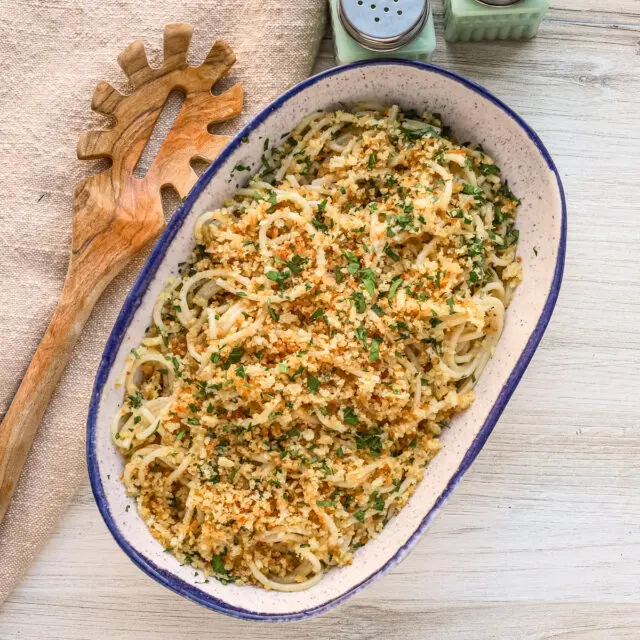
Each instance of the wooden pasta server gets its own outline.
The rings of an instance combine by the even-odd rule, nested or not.
[[[113,129],[85,133],[79,140],[77,154],[80,159],[110,158],[113,166],[103,172],[88,178],[76,187],[73,200],[71,257],[63,289],[52,319],[0,426],[0,520],[4,517],[39,424],[80,334],[96,302],[107,285],[134,255],[161,232],[164,226],[161,189],[172,185],[181,197],[185,197],[198,178],[190,163],[195,158],[211,162],[227,143],[228,137],[210,134],[209,125],[237,116],[242,110],[243,88],[237,85],[219,95],[212,94],[212,86],[226,74],[235,61],[234,53],[224,41],[216,41],[200,67],[188,66],[187,55],[193,28],[186,24],[167,25],[164,34],[164,63],[158,68],[150,68],[142,41],[136,40],[119,55],[118,62],[134,86],[132,94],[124,95],[104,81],[96,86],[91,109],[114,118]],[[185,92],[185,100],[175,122],[144,178],[136,178],[133,172],[169,95],[175,88]]]

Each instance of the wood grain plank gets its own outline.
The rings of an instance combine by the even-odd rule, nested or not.
[[[37,580],[22,585],[15,593],[1,620],[0,640],[18,637],[81,639],[90,636],[107,639],[132,638],[175,638],[177,628],[181,637],[206,634],[215,618],[215,637],[289,638],[311,637],[352,639],[388,637],[481,639],[488,638],[636,638],[640,627],[640,605],[602,600],[594,588],[595,601],[556,600],[551,593],[535,601],[516,597],[501,602],[482,589],[488,575],[501,582],[500,565],[524,550],[529,554],[528,567],[547,572],[545,582],[554,583],[547,570],[555,564],[563,566],[562,557],[541,559],[522,536],[522,523],[514,523],[520,547],[486,549],[482,542],[482,530],[491,523],[485,520],[469,527],[479,512],[459,513],[460,521],[449,528],[438,522],[427,539],[433,542],[427,550],[424,544],[399,569],[342,608],[308,622],[274,625],[246,623],[219,616],[212,618],[209,612],[177,597],[145,577],[117,550],[115,543],[106,534],[86,489],[78,495],[65,524],[65,536],[56,536],[41,559]],[[469,562],[476,566],[477,579],[474,586],[474,572],[454,569]],[[558,549],[556,553],[571,552],[571,544]],[[523,578],[513,571],[513,587]],[[99,565],[86,561],[89,557],[102,558]],[[461,553],[452,557],[450,551],[459,546]],[[442,576],[449,577],[450,584],[441,582]],[[485,496],[488,502],[495,503],[495,497]],[[473,535],[479,543],[474,550]],[[507,516],[504,504],[501,510]]]

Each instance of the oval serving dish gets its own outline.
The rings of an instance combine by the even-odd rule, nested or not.
[[[425,63],[394,60],[360,62],[331,69],[295,86],[254,118],[230,143],[199,180],[162,235],[127,298],[108,341],[97,374],[88,418],[87,457],[91,484],[100,512],[117,542],[136,565],[164,586],[213,610],[244,619],[281,621],[300,619],[325,612],[361,590],[406,556],[483,446],[527,366],[547,326],[558,295],[563,271],[566,236],[566,209],[561,181],[551,158],[536,134],[511,110],[483,88],[455,74]],[[110,439],[110,423],[122,400],[122,387],[115,386],[129,351],[142,340],[155,300],[194,244],[192,230],[196,218],[234,193],[237,182],[248,180],[231,173],[238,163],[258,168],[265,138],[275,142],[312,111],[365,101],[441,113],[457,140],[479,141],[502,169],[502,175],[522,200],[515,225],[520,230],[519,255],[523,257],[524,278],[507,312],[504,333],[476,388],[477,399],[469,409],[455,417],[441,437],[443,448],[425,470],[424,478],[403,511],[390,521],[379,536],[357,551],[352,566],[331,569],[314,588],[296,593],[271,592],[248,586],[223,585],[213,578],[207,583],[188,566],[183,566],[152,537],[119,479],[124,461]]]

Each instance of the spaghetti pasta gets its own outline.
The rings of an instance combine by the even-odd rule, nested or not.
[[[455,143],[437,116],[363,104],[350,111],[318,112],[306,118],[276,148],[265,147],[261,171],[219,209],[202,215],[195,224],[195,248],[176,279],[169,283],[153,309],[153,323],[143,341],[127,358],[124,402],[111,425],[113,441],[126,459],[122,480],[153,535],[180,560],[222,581],[292,592],[315,585],[330,567],[351,563],[355,550],[373,538],[405,505],[440,446],[438,437],[453,415],[472,404],[474,384],[491,355],[503,330],[505,310],[521,277],[514,223],[518,202],[490,157],[477,145]]]

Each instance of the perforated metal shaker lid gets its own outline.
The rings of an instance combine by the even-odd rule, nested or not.
[[[376,51],[393,51],[400,48],[409,42],[420,33],[430,13],[430,0],[338,0],[338,13],[341,23],[352,38],[365,48]]]

